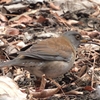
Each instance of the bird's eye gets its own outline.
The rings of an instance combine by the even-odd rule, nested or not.
[[[81,39],[81,36],[80,35],[76,35],[76,39],[79,40]]]

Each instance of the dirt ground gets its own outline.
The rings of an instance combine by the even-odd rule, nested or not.
[[[38,87],[40,86],[41,81],[33,74],[32,74],[23,68],[18,66],[14,66],[10,67],[10,68],[6,66],[0,70],[0,76],[5,76],[9,77],[16,82],[19,87],[18,90],[19,90],[27,95],[24,99],[19,98],[15,97],[16,99],[17,100],[100,100],[100,85],[99,87],[100,81],[100,36],[100,1],[98,0],[44,0],[23,0],[25,1],[19,0],[11,0],[0,0],[0,58],[1,62],[16,58],[16,56],[18,56],[16,52],[21,51],[19,50],[24,51],[30,47],[30,45],[37,41],[39,41],[47,38],[54,37],[57,35],[62,35],[65,31],[69,31],[69,30],[78,32],[84,37],[88,39],[89,39],[89,43],[81,44],[78,49],[75,62],[74,63],[73,67],[70,71],[63,75],[55,79],[46,81],[46,85],[43,91],[38,91]],[[7,99],[8,96],[13,97],[13,95],[10,95],[9,90],[5,89],[5,85],[2,85],[1,89],[2,88],[6,91],[7,95],[5,97],[4,95],[5,100],[14,100],[12,99]],[[0,93],[0,98],[2,98],[3,94],[3,92]],[[17,90],[16,92],[17,96],[21,94],[17,94]],[[13,93],[13,89],[11,89],[12,91]]]

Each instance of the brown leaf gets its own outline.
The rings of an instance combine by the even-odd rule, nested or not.
[[[51,12],[60,24],[61,23],[62,23],[66,26],[68,26],[67,20],[61,17],[56,13]]]
[[[7,4],[11,2],[13,0],[0,0],[0,3],[6,3]]]
[[[90,86],[86,86],[85,85],[84,90],[91,91],[95,90],[94,89],[94,88]]]
[[[59,91],[59,88],[55,88],[53,89],[45,89],[39,92],[33,90],[29,90],[30,94],[33,95],[34,98],[43,98],[54,95],[56,93]]]
[[[20,16],[20,18],[16,21],[13,22],[19,24],[24,23],[30,23],[34,20],[29,16],[27,15],[24,15]]]
[[[37,21],[37,22],[42,23],[47,20],[47,19],[42,16],[40,16]]]
[[[11,35],[18,35],[19,34],[19,30],[15,28],[7,28],[6,33],[6,34]]]
[[[82,66],[81,70],[79,71],[78,76],[81,77],[84,73],[85,75],[86,69],[87,71],[87,66]]]
[[[49,7],[50,7],[55,10],[60,10],[60,7],[55,5],[54,3],[50,2],[49,3]]]
[[[83,30],[80,32],[82,35],[86,35],[92,38],[97,37],[99,34],[100,36],[100,32],[95,30],[93,31],[88,32]]]
[[[94,17],[97,17],[100,13],[100,7],[98,6],[95,7],[95,12],[90,16]]]
[[[87,35],[91,37],[91,38],[98,37],[96,36],[100,35],[100,32],[96,31],[91,31],[93,32],[87,32]]]
[[[2,61],[6,60],[6,57],[4,55],[2,50],[0,50],[0,61]]]
[[[4,15],[0,13],[0,19],[3,21],[7,22],[9,20],[5,17],[7,16],[4,16]]]

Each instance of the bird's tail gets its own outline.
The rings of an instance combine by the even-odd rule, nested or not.
[[[7,66],[9,67],[12,66],[16,65],[20,65],[21,61],[18,59],[12,59],[14,60],[10,60],[5,62],[1,62],[0,64],[0,68]]]

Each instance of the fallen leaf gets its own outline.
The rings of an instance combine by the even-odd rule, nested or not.
[[[67,24],[70,25],[81,24],[81,22],[74,20],[67,20]]]
[[[3,100],[26,100],[26,94],[21,92],[18,86],[13,80],[8,77],[4,76],[0,76],[0,99]]]
[[[21,41],[16,45],[20,48],[22,48],[26,46],[24,42],[22,41]]]
[[[93,17],[97,17],[100,13],[100,7],[98,6],[96,6],[95,11],[91,16]]]
[[[78,72],[79,69],[76,67],[74,67],[74,69],[73,67],[71,71],[74,72]]]
[[[0,3],[6,3],[7,4],[11,2],[13,0],[0,0]]]
[[[30,23],[34,20],[29,16],[27,15],[23,15],[21,16],[20,16],[18,20],[17,20],[13,22],[19,24],[24,23]]]
[[[38,98],[45,98],[53,95],[59,91],[59,88],[55,88],[51,89],[45,89],[39,92],[36,91],[31,89],[29,91],[32,96],[33,94],[33,97]]]
[[[55,10],[60,10],[60,7],[55,5],[54,3],[50,2],[49,3],[49,7]]]
[[[9,21],[8,20],[6,17],[5,15],[4,17],[4,15],[0,13],[0,19],[5,22]]]
[[[94,88],[90,86],[86,86],[85,85],[84,90],[91,91],[95,90],[94,89]]]
[[[40,16],[37,20],[37,22],[42,23],[48,20],[42,16]]]
[[[18,35],[20,33],[18,29],[14,28],[7,28],[6,30],[6,34],[11,35]]]

